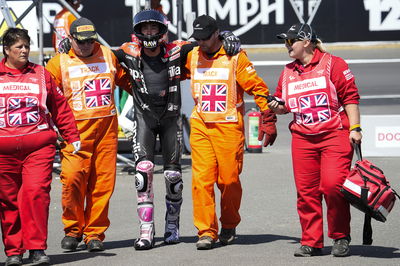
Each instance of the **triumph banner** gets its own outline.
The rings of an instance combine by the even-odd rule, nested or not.
[[[306,22],[311,24],[316,30],[320,38],[325,42],[387,41],[400,41],[400,0],[353,0],[349,1],[341,0],[203,0],[199,1],[189,0],[161,0],[163,10],[170,22],[169,26],[170,40],[176,39],[178,19],[177,2],[182,1],[184,18],[182,25],[182,38],[187,39],[185,15],[190,12],[195,12],[196,16],[207,14],[217,19],[222,30],[229,30],[241,38],[243,44],[268,44],[279,43],[276,34],[286,31],[290,25],[299,22]],[[119,46],[124,42],[129,41],[132,30],[132,23],[133,9],[139,1],[142,8],[145,4],[144,0],[83,0],[80,14],[92,20],[96,26],[99,33],[111,46]],[[45,0],[43,4],[45,47],[51,47],[52,22],[56,14],[63,8],[56,0]],[[30,13],[18,26],[28,29],[33,40],[32,48],[37,47],[37,35],[38,23],[34,8]],[[7,1],[13,17],[20,16],[33,1]],[[3,18],[0,30],[1,35],[6,28],[6,24]]]

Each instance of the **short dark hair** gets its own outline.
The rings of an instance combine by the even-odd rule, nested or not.
[[[2,37],[3,51],[4,58],[5,57],[7,57],[7,54],[5,52],[5,47],[10,47],[17,42],[21,40],[26,41],[29,43],[30,43],[30,35],[29,37],[28,32],[26,29],[14,28],[10,28],[6,30]]]

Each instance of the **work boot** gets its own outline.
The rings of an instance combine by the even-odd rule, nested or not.
[[[294,256],[299,257],[306,257],[317,256],[321,256],[322,254],[322,249],[320,248],[316,248],[305,245],[303,245],[295,251]]]
[[[49,265],[50,263],[50,258],[45,254],[44,250],[29,250],[29,260],[31,260],[31,265]]]
[[[61,248],[64,249],[71,251],[75,251],[79,244],[82,240],[82,238],[77,238],[70,236],[66,236],[62,239],[61,244]]]
[[[215,242],[214,238],[213,240],[210,236],[203,236],[201,237],[200,237],[196,244],[197,249],[200,250],[208,250],[213,248]]]
[[[17,266],[18,264],[18,266],[23,264],[22,257],[22,255],[10,255],[12,256],[8,256],[5,262],[5,266],[13,266],[11,265]]]
[[[236,234],[236,230],[235,228],[229,229],[221,228],[221,233],[220,231],[219,239],[222,245],[227,245],[232,244],[235,239]]]
[[[104,251],[104,247],[102,241],[97,239],[94,239],[90,240],[87,244],[87,250],[90,252]]]
[[[167,244],[174,244],[179,243],[179,225],[180,211],[182,202],[182,198],[180,201],[176,202],[171,201],[167,199],[166,200],[166,208],[165,227],[164,242]]]
[[[140,226],[140,237],[135,240],[134,244],[134,248],[137,250],[146,250],[151,249],[154,247],[155,241],[154,236],[155,234],[154,223],[142,223]]]
[[[331,254],[336,257],[345,257],[349,255],[350,247],[349,249],[350,237],[345,237],[343,238],[342,238],[334,240],[334,241],[332,249]]]

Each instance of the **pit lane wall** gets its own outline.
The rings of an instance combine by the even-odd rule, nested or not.
[[[183,14],[194,11],[196,15],[207,14],[217,19],[221,29],[231,30],[241,38],[243,44],[247,45],[262,44],[272,44],[280,42],[275,38],[276,34],[286,31],[290,25],[299,22],[308,22],[315,28],[320,38],[325,42],[389,41],[400,41],[400,0],[262,0],[183,0]],[[83,0],[80,14],[92,20],[95,24],[100,35],[112,46],[119,46],[124,42],[129,41],[132,28],[133,7],[139,1],[141,6],[145,4],[144,0],[117,0],[113,1],[105,0]],[[44,0],[43,7],[44,21],[44,47],[51,47],[51,24],[55,15],[62,7],[57,0]],[[169,28],[171,40],[176,39],[178,19],[177,5],[178,0],[162,0],[163,9],[170,21]],[[19,26],[29,30],[32,40],[32,50],[37,50],[38,44],[38,38],[37,34],[38,22],[34,8]],[[12,1],[6,1],[14,17],[19,16],[31,5],[32,1]],[[185,20],[182,24],[182,38],[187,39]],[[2,20],[0,34],[7,28],[4,20],[0,14]]]

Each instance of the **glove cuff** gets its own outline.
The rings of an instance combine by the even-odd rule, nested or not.
[[[262,120],[263,123],[272,122],[276,123],[277,122],[277,118],[276,114],[270,109],[268,109],[266,110],[261,112],[261,116]]]

